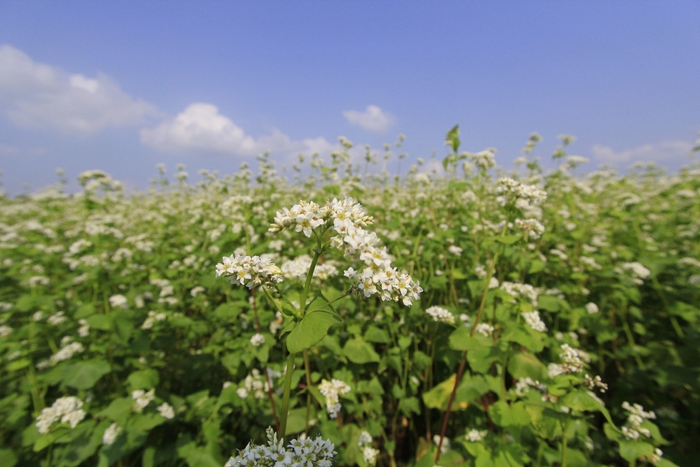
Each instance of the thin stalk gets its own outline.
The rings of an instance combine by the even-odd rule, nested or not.
[[[567,445],[568,443],[566,429],[566,423],[563,423],[562,426],[563,431],[562,442],[562,450],[561,467],[566,467],[567,465]]]
[[[308,354],[307,349],[303,349],[303,355],[305,368],[307,391],[307,407],[306,414],[305,431],[305,435],[308,436],[309,424],[310,419],[311,399],[311,390],[310,392],[311,383],[310,368]]]
[[[284,386],[284,387],[280,424],[280,428],[278,433],[278,437],[280,440],[284,440],[286,432],[287,423],[289,408],[290,397],[292,376],[294,368],[296,353],[290,353],[288,357]]]
[[[441,449],[447,428],[452,406],[455,398],[457,389],[459,385],[465,367],[467,355],[467,351],[464,351],[462,358],[448,404],[443,421],[440,438],[435,458],[435,464],[438,464],[441,453]],[[498,258],[500,252],[496,251],[493,260],[489,263],[489,267],[486,278],[486,284],[477,316],[470,332],[470,337],[473,337],[484,310],[491,280]],[[506,219],[500,236],[504,237],[508,224],[508,219]]]

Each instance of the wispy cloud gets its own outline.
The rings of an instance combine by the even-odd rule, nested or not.
[[[180,153],[216,153],[240,156],[252,156],[268,150],[279,154],[323,152],[329,152],[337,147],[321,137],[295,140],[275,128],[271,134],[255,138],[249,135],[240,127],[227,117],[221,114],[215,105],[201,102],[189,105],[183,112],[155,127],[141,130],[141,139],[142,143],[158,151]]]
[[[344,111],[343,114],[347,121],[352,124],[374,133],[385,133],[394,123],[394,117],[389,113],[374,105],[370,105],[363,111],[358,111],[354,110]]]
[[[36,62],[23,52],[9,45],[0,45],[0,113],[15,126],[30,128],[48,128],[72,133],[89,134],[98,132],[105,129],[143,124],[159,113],[156,107],[144,101],[135,99],[125,92],[112,80],[106,75],[100,73],[93,78],[78,74],[70,74],[52,66]]]
[[[610,147],[597,144],[592,147],[591,152],[594,158],[599,162],[606,162],[614,164],[642,161],[653,161],[657,162],[683,158],[687,157],[693,146],[690,142],[681,140],[675,140],[651,144],[647,144],[633,148],[620,151],[616,151]]]

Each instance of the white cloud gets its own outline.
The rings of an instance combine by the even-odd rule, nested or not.
[[[364,129],[376,133],[384,133],[394,124],[394,118],[390,113],[382,111],[382,109],[374,105],[368,105],[364,112],[354,110],[344,111],[343,114],[349,123],[359,126]]]
[[[647,144],[634,148],[621,151],[615,151],[611,147],[597,144],[592,147],[591,152],[596,160],[600,162],[606,162],[614,164],[643,161],[644,162],[651,161],[660,162],[683,158],[687,157],[693,145],[687,141],[679,140],[674,141],[668,141],[652,144]]]
[[[268,150],[279,154],[323,152],[329,152],[337,147],[323,138],[305,139],[297,142],[277,129],[273,129],[272,133],[256,139],[249,135],[226,116],[220,114],[217,107],[208,103],[193,103],[175,117],[153,128],[141,130],[141,142],[154,149],[165,152],[188,153],[219,153],[240,156],[252,156]]]
[[[151,117],[160,115],[158,110],[152,105],[144,101],[135,99],[126,93],[106,75],[99,73],[95,79],[78,74],[69,74],[57,68],[36,62],[23,52],[9,45],[0,45],[0,113],[16,126],[31,128],[51,128],[63,131],[85,134],[94,133],[104,129],[142,124]]]

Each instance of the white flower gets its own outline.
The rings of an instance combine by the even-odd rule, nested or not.
[[[90,327],[86,320],[85,319],[81,319],[78,321],[81,326],[78,330],[78,333],[80,337],[86,337],[89,335]]]
[[[433,320],[437,322],[444,322],[448,323],[453,324],[455,323],[455,319],[453,315],[447,310],[438,306],[433,306],[427,309],[426,308],[426,313],[433,317]]]
[[[572,372],[574,373],[582,371],[584,364],[590,362],[590,358],[588,354],[581,350],[570,347],[568,344],[562,344],[560,348],[564,351],[560,355],[564,362],[561,366],[564,373],[568,373]]]
[[[103,445],[112,445],[121,431],[121,429],[116,423],[112,423],[105,431],[102,439]]]
[[[441,450],[441,454],[444,454],[448,452],[451,448],[451,443],[449,438],[447,437],[443,437],[442,442]],[[433,440],[436,445],[440,445],[440,435],[434,435]]]
[[[530,312],[526,312],[522,313],[523,316],[526,322],[533,330],[541,332],[546,332],[547,330],[545,323],[542,321],[538,311],[534,311]]]
[[[168,404],[164,402],[157,408],[157,409],[161,416],[162,416],[167,419],[171,419],[174,418],[175,414],[174,412],[174,408]]]
[[[335,419],[340,411],[341,407],[338,396],[346,394],[351,390],[350,386],[341,380],[334,379],[330,381],[323,379],[319,386],[319,390],[326,398],[326,405],[329,417],[330,418]]]
[[[51,407],[44,408],[36,420],[36,425],[40,434],[47,434],[52,424],[60,420],[61,423],[69,423],[71,428],[75,428],[80,421],[85,417],[86,413],[81,409],[83,402],[79,399],[72,396],[58,398]]]
[[[448,251],[452,254],[456,256],[461,256],[463,252],[463,248],[453,245],[452,245],[448,247]]]
[[[369,465],[371,466],[376,464],[377,457],[380,451],[370,446],[365,446],[361,448],[363,456],[363,460]]]
[[[13,331],[13,329],[9,326],[5,325],[1,325],[0,328],[0,337],[7,337],[11,335]]]
[[[153,400],[155,396],[154,389],[147,392],[143,390],[136,390],[132,392],[132,399],[134,399],[140,411],[144,408],[149,405],[149,403]]]
[[[630,263],[625,263],[622,265],[622,269],[630,271],[636,278],[643,279],[647,278],[650,275],[651,271],[638,262],[632,262]]]
[[[216,277],[223,276],[228,277],[231,283],[243,285],[250,289],[260,286],[273,286],[282,282],[283,278],[282,271],[275,265],[270,257],[266,256],[242,256],[237,253],[228,257],[222,257],[222,263],[216,264]]]
[[[358,445],[359,446],[367,445],[372,443],[372,438],[370,434],[366,431],[362,431],[359,438]]]
[[[57,325],[62,323],[66,321],[67,318],[64,316],[64,312],[61,311],[54,314],[47,319],[47,322],[52,325]]]
[[[265,338],[262,334],[258,333],[257,333],[251,337],[250,342],[254,347],[257,347],[265,343]]]
[[[641,405],[637,404],[631,405],[625,401],[621,407],[629,412],[627,423],[622,428],[623,435],[627,438],[633,440],[637,440],[642,436],[651,437],[651,433],[648,429],[641,427],[641,425],[645,419],[655,419],[657,415],[652,411],[646,412]]]
[[[477,332],[487,337],[491,335],[495,329],[493,326],[487,323],[479,323],[476,327],[476,331],[474,332]]]
[[[480,430],[472,429],[465,435],[466,440],[470,442],[478,442],[483,441],[488,431],[484,430]]]
[[[84,348],[82,344],[77,342],[73,342],[68,344],[63,347],[57,352],[50,357],[49,361],[51,365],[55,365],[56,363],[70,359],[74,354],[83,352]]]
[[[113,308],[126,308],[127,302],[127,301],[126,297],[120,294],[110,296],[109,300],[110,306]]]
[[[590,314],[595,314],[599,312],[599,308],[598,307],[595,303],[590,302],[585,305],[585,307],[586,311]]]

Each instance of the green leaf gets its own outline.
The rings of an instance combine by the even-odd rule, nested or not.
[[[620,456],[630,462],[638,459],[643,456],[650,456],[654,451],[654,446],[648,443],[640,441],[620,441],[619,446]]]
[[[286,435],[290,435],[299,433],[305,430],[306,426],[306,407],[294,409],[289,411],[287,422]]]
[[[540,295],[537,300],[539,308],[543,310],[552,312],[556,312],[560,310],[559,299],[556,297],[549,295]]]
[[[509,406],[506,402],[499,400],[489,407],[489,414],[495,424],[502,426],[525,426],[530,424],[531,418],[529,414],[525,409],[523,402],[517,402]]]
[[[153,369],[145,369],[147,370],[142,370],[131,373],[127,379],[128,384],[129,383],[131,390],[144,389],[149,389],[154,388],[158,385],[159,381],[159,375],[157,370]]]
[[[525,352],[521,352],[514,355],[508,362],[508,370],[512,376],[518,379],[529,377],[535,380],[542,381],[548,379],[548,374],[547,367],[537,359],[537,357],[532,354]]]
[[[460,326],[449,335],[449,343],[451,349],[462,351],[472,351],[493,346],[493,341],[490,339],[480,334],[474,336],[470,336],[470,330],[465,326]]]
[[[62,381],[67,386],[84,390],[92,388],[100,378],[111,371],[111,367],[107,361],[102,359],[91,360],[73,363],[66,368]]]
[[[134,404],[133,398],[128,397],[118,398],[111,401],[108,407],[96,414],[102,417],[106,417],[115,422],[121,427],[125,426],[128,419],[131,413],[131,409]]]
[[[511,245],[515,243],[522,238],[522,235],[518,234],[514,234],[516,235],[508,235],[500,236],[495,238],[495,241],[506,245]]]
[[[14,361],[13,361],[7,364],[6,368],[8,372],[13,372],[24,368],[29,366],[32,362],[28,359],[22,359]]]
[[[432,388],[430,391],[423,393],[423,401],[428,408],[433,408],[441,410],[446,410],[452,391],[453,391],[456,379],[456,374],[453,374],[451,377]],[[453,404],[453,410],[457,410],[457,404]]]
[[[87,318],[86,317],[86,321],[90,327],[96,329],[101,330],[108,331],[112,329],[112,321],[110,317],[112,315],[106,315],[98,314],[96,315],[92,315]]]
[[[455,125],[446,135],[446,143],[450,143],[449,144],[453,152],[453,153],[457,153],[459,149],[460,145],[459,132],[459,125]]]
[[[34,443],[33,448],[34,452],[38,452],[44,449],[54,442],[54,438],[51,433],[47,433],[40,436]]]
[[[372,346],[361,338],[349,339],[343,350],[343,354],[351,361],[358,364],[364,364],[374,362],[380,362],[381,359]]]
[[[19,459],[12,449],[2,448],[0,451],[0,464],[4,467],[12,467],[16,465]]]
[[[213,311],[213,315],[218,318],[224,320],[232,320],[238,317],[242,310],[242,307],[239,305],[229,303],[225,303],[220,305]]]
[[[308,314],[303,318],[289,334],[287,338],[287,347],[290,353],[296,353],[311,347],[321,341],[326,335],[330,327],[334,324],[340,323],[342,321],[338,316],[328,312],[322,311],[316,311]]]
[[[370,326],[367,330],[364,336],[364,339],[369,342],[387,344],[391,343],[391,339],[388,332],[375,326]]]

